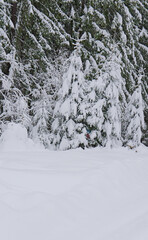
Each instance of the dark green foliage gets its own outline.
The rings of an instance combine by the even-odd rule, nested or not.
[[[52,125],[55,120],[55,106],[58,102],[60,89],[63,84],[65,73],[70,65],[69,61],[75,52],[77,44],[81,47],[80,58],[82,62],[81,70],[84,78],[83,87],[83,99],[78,99],[79,105],[82,100],[85,105],[85,112],[79,110],[74,121],[76,125],[78,124],[77,134],[85,134],[83,130],[89,128],[93,139],[86,144],[85,139],[76,146],[95,146],[100,145],[105,146],[108,138],[122,141],[126,141],[127,120],[125,114],[132,118],[133,109],[129,107],[130,102],[134,106],[135,101],[132,98],[135,94],[137,88],[140,86],[143,101],[142,110],[147,120],[148,100],[148,3],[144,0],[137,0],[133,1],[129,0],[73,0],[69,1],[61,0],[19,0],[15,1],[11,0],[4,0],[0,2],[0,114],[2,121],[10,121],[23,122],[28,128],[33,129],[38,125],[37,133],[42,132],[42,142],[49,141],[52,130]],[[121,126],[121,139],[117,133],[110,112],[115,106],[119,120],[116,119]],[[113,96],[107,95],[110,89],[114,89],[117,93],[119,106],[117,106]],[[145,126],[140,126],[143,132],[142,138],[147,135],[148,123],[145,119]],[[117,67],[119,76],[117,77],[112,73],[113,65]],[[24,114],[21,118],[22,110],[17,106],[19,101],[23,102],[23,108]],[[109,137],[105,126],[110,125],[113,126]],[[39,116],[43,119],[44,127],[39,126]],[[42,114],[41,109],[45,109],[47,114]],[[36,109],[39,104],[40,116]],[[64,125],[65,121],[63,116],[61,124]],[[72,89],[69,89],[69,97],[72,93]],[[136,120],[139,118],[135,111]],[[50,140],[53,142],[53,135]],[[100,79],[104,79],[102,84]],[[61,126],[61,131],[65,127]],[[133,132],[136,131],[133,127]]]

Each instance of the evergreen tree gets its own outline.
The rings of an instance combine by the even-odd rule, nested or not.
[[[84,97],[83,88],[84,90],[84,78],[83,67],[81,57],[81,46],[78,41],[74,50],[70,56],[68,60],[68,66],[63,76],[63,83],[61,88],[59,91],[59,98],[55,107],[55,117],[54,121],[52,125],[53,135],[54,133],[53,140],[53,144],[58,147],[62,150],[79,147],[84,147],[87,143],[85,136],[85,125],[83,124],[85,115],[85,105],[83,101]]]
[[[28,129],[30,134],[36,141],[40,141],[47,147],[52,143],[56,148],[65,149],[80,147],[110,146],[125,144],[139,145],[141,140],[146,138],[148,131],[147,111],[148,107],[148,83],[147,79],[148,73],[148,4],[145,0],[108,0],[104,1],[80,0],[63,1],[59,0],[44,1],[26,0],[0,0],[0,7],[0,119],[2,123],[10,121],[21,122]]]
[[[121,119],[122,117],[122,108],[125,102],[125,97],[123,89],[124,79],[123,81],[121,70],[122,70],[121,65],[121,53],[117,50],[116,46],[112,45],[110,55],[106,61],[103,67],[102,77],[104,85],[103,98],[105,102],[103,108],[104,117],[103,128],[103,135],[105,136],[104,141],[104,145],[111,147],[121,145],[122,143],[121,131],[122,123]]]
[[[49,131],[49,120],[51,116],[50,115],[51,111],[49,103],[49,97],[45,89],[40,89],[40,91],[36,89],[36,90],[33,91],[33,93],[35,101],[32,101],[32,113],[33,111],[32,124],[33,124],[31,134],[32,137],[35,142],[44,144],[45,147],[49,147],[50,146]]]
[[[12,33],[13,32],[15,27],[15,23],[13,17],[11,16],[12,6],[9,2],[1,1],[0,4],[0,13],[1,17],[0,24],[0,70],[1,92],[1,118],[3,122],[16,120],[19,113],[17,112],[18,108],[18,99],[20,99],[20,97],[23,97],[20,90],[19,89],[15,87],[14,80],[14,76],[18,69],[18,65],[15,59],[16,54],[16,50],[13,44],[13,40]]]
[[[136,147],[140,145],[142,136],[142,133],[141,129],[144,128],[144,119],[143,104],[141,88],[141,80],[142,76],[139,76],[139,80],[135,90],[133,93],[127,108],[126,112],[127,116],[127,120],[126,125],[127,123],[126,134],[126,139],[128,143],[128,145]]]

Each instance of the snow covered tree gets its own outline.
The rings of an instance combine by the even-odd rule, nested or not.
[[[148,68],[148,5],[147,1],[142,0],[137,2],[137,7],[141,17],[141,21],[138,22],[139,34],[139,48],[143,58],[143,76],[141,80],[142,95],[144,102],[143,106],[144,110],[145,120],[146,125],[144,130],[143,133],[143,142],[147,144],[148,134],[148,122],[147,118],[148,106]]]
[[[148,134],[143,122],[142,113],[145,112],[145,122],[147,122],[146,114],[148,107],[148,83],[147,79],[148,73],[148,13],[148,3],[144,0],[105,0],[96,1],[88,0],[72,0],[68,1],[64,0],[39,1],[33,0],[0,0],[0,116],[2,122],[12,121],[20,122],[27,127],[34,138],[49,146],[51,141],[56,148],[65,149],[80,147],[107,146],[111,146],[132,141],[134,145],[139,145],[141,136]],[[85,137],[89,132],[89,138]]]
[[[123,81],[121,70],[122,72],[121,63],[121,55],[119,51],[118,52],[116,46],[112,45],[110,54],[108,58],[104,64],[102,71],[102,77],[104,85],[103,97],[105,102],[103,108],[104,119],[102,132],[104,137],[104,145],[110,147],[122,145],[122,138],[121,134],[122,124],[122,109],[126,101],[124,93],[124,79]]]
[[[139,76],[138,83],[132,95],[127,107],[126,112],[127,121],[126,124],[127,128],[126,129],[126,136],[125,138],[128,144],[128,145],[136,147],[140,145],[142,136],[142,127],[144,130],[144,119],[143,104],[141,86],[141,80],[142,76]]]
[[[33,114],[32,121],[32,127],[31,134],[30,134],[33,140],[38,143],[42,143],[45,147],[49,147],[50,143],[49,134],[49,130],[50,126],[49,125],[50,115],[51,111],[49,103],[49,97],[45,89],[36,90],[34,89],[33,93],[35,101],[32,101],[32,110]]]
[[[85,87],[84,91],[85,105],[85,116],[84,121],[86,128],[86,134],[88,135],[87,140],[88,141],[87,146],[89,147],[93,147],[98,145],[98,144],[102,145],[102,135],[101,137],[102,126],[104,119],[102,108],[104,101],[102,94],[103,86],[102,78],[99,76],[100,72],[99,72],[97,64],[95,60],[91,55],[86,61],[85,66],[84,77],[85,75]]]
[[[103,11],[105,16],[108,23],[107,28],[115,42],[119,45],[117,47],[121,54],[121,59],[120,66],[121,64],[122,84],[122,90],[127,100],[127,104],[132,104],[133,94],[136,88],[141,70],[145,68],[145,64],[144,57],[139,44],[140,42],[141,29],[143,18],[143,14],[146,10],[144,10],[144,2],[138,1],[139,0],[133,1],[119,1],[121,0],[115,2],[111,1],[107,1],[106,4],[109,8],[103,7]],[[144,81],[144,76],[141,82],[142,94],[146,95],[146,81]],[[124,139],[125,130],[124,125],[126,122],[126,113],[125,115],[125,119],[123,113],[122,116],[122,123],[123,121],[122,135]],[[139,121],[139,129],[141,129],[141,125]],[[126,107],[126,102],[124,106],[123,111]],[[144,105],[142,105],[143,109],[144,112]],[[133,135],[137,133],[132,132]],[[142,75],[145,76],[145,74]]]
[[[67,68],[63,76],[63,81],[61,89],[59,91],[59,98],[55,107],[54,112],[54,121],[52,125],[53,137],[53,144],[58,147],[62,150],[79,147],[84,147],[87,143],[85,136],[86,131],[84,123],[85,113],[85,103],[83,102],[84,96],[83,90],[84,88],[84,75],[82,62],[81,57],[81,46],[79,42],[77,42],[74,50],[71,54],[69,58],[66,63]]]
[[[53,75],[57,72],[57,68],[55,61],[58,56],[56,54],[58,45],[60,52],[60,44],[66,45],[66,39],[65,37],[66,33],[54,14],[59,11],[58,6],[54,7],[54,1],[45,1],[40,3],[36,1],[26,0],[24,1],[20,0],[18,1],[1,1],[1,25],[2,27],[0,32],[2,37],[1,46],[1,66],[0,71],[2,83],[1,96],[2,99],[1,104],[1,109],[3,120],[5,119],[18,122],[21,119],[20,115],[21,111],[23,119],[24,105],[25,104],[27,113],[33,114],[33,111],[29,111],[33,99],[31,99],[32,91],[39,86],[45,88],[45,83],[44,79],[48,79],[49,84],[51,84],[52,91],[57,85],[56,81],[57,77],[55,75],[53,83]],[[21,105],[21,104],[17,107],[19,100],[22,104],[22,99],[27,102]],[[54,95],[49,90],[48,95]]]
[[[15,23],[13,18],[11,15],[12,6],[9,2],[1,1],[0,4],[0,13],[1,17],[0,24],[0,67],[1,95],[1,118],[3,122],[11,121],[15,121],[17,119],[18,111],[17,113],[18,107],[18,100],[22,95],[20,90],[16,88],[15,87],[14,80],[14,76],[17,71],[18,67],[15,57],[16,56],[16,52],[15,48],[13,44],[13,40],[12,33],[15,27]]]

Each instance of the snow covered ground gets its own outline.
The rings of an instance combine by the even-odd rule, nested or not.
[[[14,127],[5,132],[1,139],[0,148],[0,239],[3,240],[148,240],[148,148],[144,147],[140,147],[137,151],[119,148],[111,150],[98,148],[90,150],[82,150],[80,149],[62,152],[47,151],[33,145],[32,140],[28,140],[25,131],[18,127],[19,131]]]

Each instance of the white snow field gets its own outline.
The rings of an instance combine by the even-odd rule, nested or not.
[[[28,139],[25,130],[19,126],[10,126],[1,137],[0,150],[0,240],[148,240],[148,148],[142,146],[137,149],[137,151],[120,148],[111,150],[98,148],[89,150],[81,150],[81,149],[59,152],[44,150],[34,145],[32,141]]]

